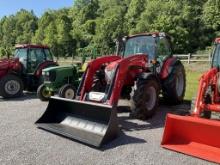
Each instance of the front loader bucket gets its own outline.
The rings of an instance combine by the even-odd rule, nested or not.
[[[45,112],[42,116],[36,123],[38,127],[51,132],[88,144],[96,147],[100,147],[101,145],[106,143],[113,139],[117,136],[118,131],[117,112],[116,108],[106,105],[93,103],[89,102],[85,102],[60,98],[51,97],[49,104]]]
[[[167,117],[163,136],[162,143],[161,142],[162,147],[179,152],[197,157],[210,161],[220,163],[220,121],[217,121],[200,118],[196,117],[186,116],[180,116],[168,114]]]

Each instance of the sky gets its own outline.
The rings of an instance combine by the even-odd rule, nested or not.
[[[31,11],[29,10],[33,10],[35,14],[39,17],[48,9],[59,9],[65,7],[69,7],[73,5],[73,0],[0,0],[0,18],[4,17],[2,16],[7,16],[13,14],[14,14],[22,8]]]

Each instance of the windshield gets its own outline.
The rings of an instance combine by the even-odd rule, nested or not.
[[[24,58],[22,59],[27,59],[27,48],[19,48],[21,49],[16,49],[15,52],[15,58],[20,58],[18,59]]]
[[[155,50],[155,39],[151,36],[137,36],[139,37],[134,37],[127,40],[125,46],[124,57],[127,57],[131,55],[138,54],[147,54],[149,57],[149,59],[153,59],[154,58]]]
[[[215,67],[219,67],[220,65],[220,44],[217,44],[215,47],[214,51],[213,52],[213,62],[212,66]]]
[[[53,61],[53,56],[49,49],[44,49],[44,51],[46,55],[46,60]]]

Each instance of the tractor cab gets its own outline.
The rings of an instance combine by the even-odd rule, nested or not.
[[[122,39],[123,40],[122,44],[118,43],[122,46],[118,46],[120,50],[118,54],[119,54],[125,58],[134,55],[141,54],[139,55],[144,54],[148,55],[148,63],[157,63],[158,72],[160,72],[162,65],[163,67],[163,62],[168,58],[172,56],[172,51],[171,46],[170,37],[168,36],[164,33],[147,33],[142,34],[139,34],[131,36],[127,36]]]
[[[24,69],[24,73],[33,74],[36,72],[41,64],[47,61],[53,61],[53,56],[51,52],[50,51],[49,47],[45,46],[33,45],[17,45],[15,49],[15,58],[18,58],[19,60],[22,64]]]

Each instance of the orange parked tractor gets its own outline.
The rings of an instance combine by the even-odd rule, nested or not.
[[[214,48],[212,54],[212,65],[211,69],[202,75],[200,79],[199,87],[196,99],[192,103],[192,108],[190,116],[180,116],[168,114],[167,116],[165,128],[163,137],[162,142],[162,147],[187,154],[204,159],[215,162],[220,163],[220,123],[218,120],[210,119],[212,112],[220,112],[220,38],[217,38],[214,43]]]
[[[131,116],[143,119],[150,118],[155,114],[158,104],[159,93],[163,93],[164,99],[175,104],[180,103],[183,99],[185,91],[185,74],[184,67],[178,59],[172,56],[170,37],[163,33],[145,33],[124,37],[121,42],[117,42],[117,51],[116,55],[104,56],[96,59],[89,63],[79,86],[77,94],[78,100],[71,100],[51,97],[46,111],[40,119],[36,123],[39,127],[58,134],[98,147],[116,137],[118,132],[117,113],[117,105],[120,97],[126,97],[130,99],[131,107]]]

